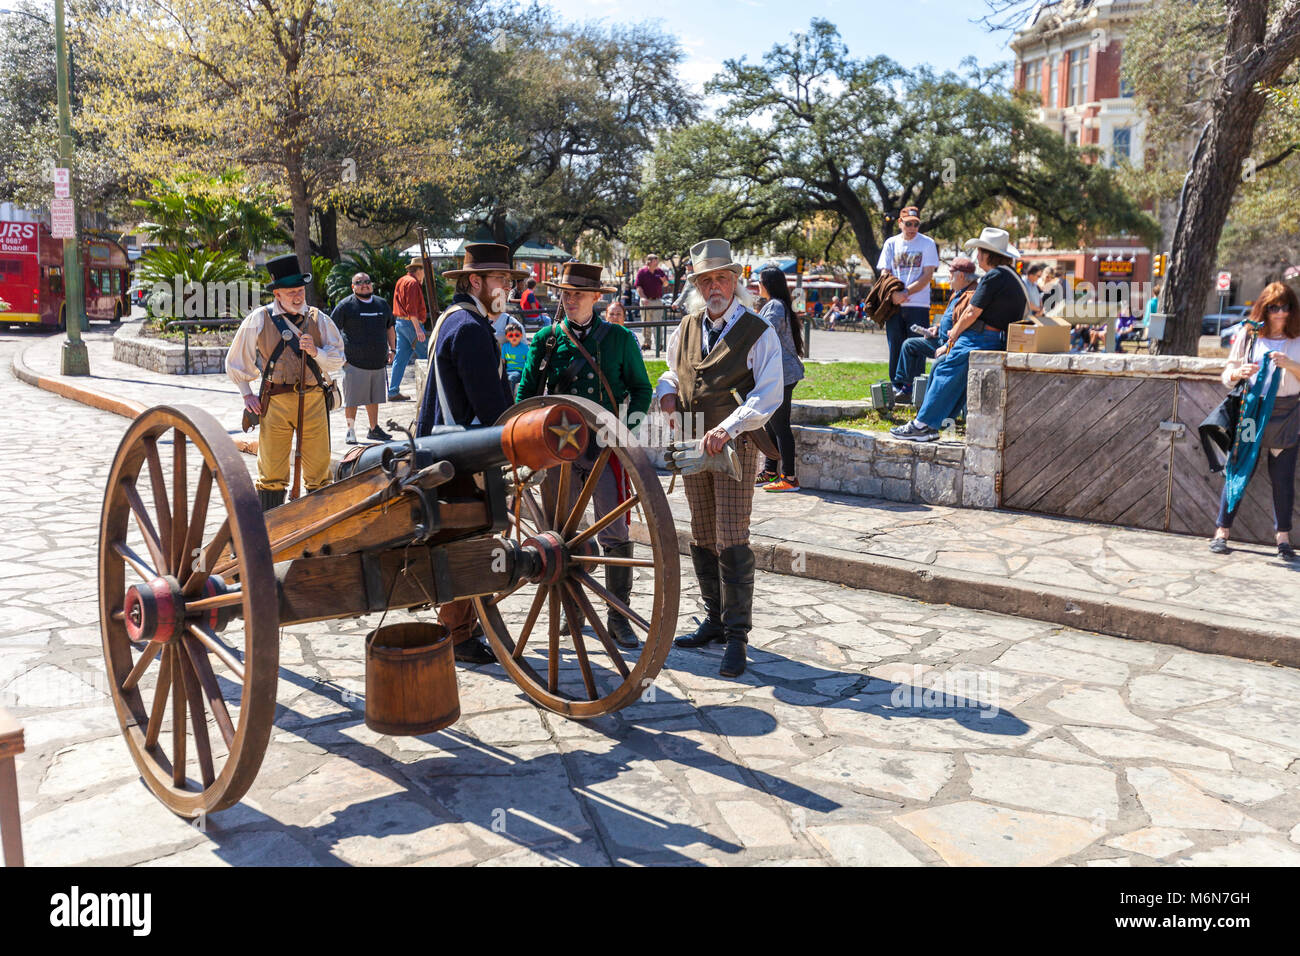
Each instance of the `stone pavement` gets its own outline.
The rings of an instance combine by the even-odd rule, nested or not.
[[[717,678],[717,651],[672,651],[648,701],[585,724],[537,710],[494,666],[458,670],[463,719],[445,732],[418,738],[382,738],[366,730],[356,695],[364,693],[362,641],[372,619],[285,628],[276,729],[259,777],[241,804],[194,827],[167,812],[139,781],[120,736],[104,682],[95,590],[96,532],[105,474],[126,421],[17,383],[7,369],[23,335],[0,335],[0,396],[12,426],[0,492],[0,701],[26,725],[28,751],[18,759],[27,860],[33,865],[481,864],[850,864],[1300,865],[1300,673],[1294,670],[1079,632],[1069,628],[765,573],[758,578],[751,670],[738,682]],[[698,603],[688,564],[683,577],[683,625]],[[782,496],[787,516],[801,498]]]

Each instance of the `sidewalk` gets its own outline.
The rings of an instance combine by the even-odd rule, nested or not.
[[[1225,557],[1209,553],[1202,539],[1029,514],[908,504],[828,493],[766,494],[756,494],[752,529],[758,567],[765,570],[901,595],[933,603],[989,610],[1117,636],[1177,645],[1196,650],[1300,666],[1300,627],[1292,622],[1300,573],[1262,546],[1243,545]],[[88,403],[130,415],[131,409],[166,403],[191,403],[206,409],[238,436],[240,407],[235,386],[223,375],[166,376],[112,360],[111,331],[95,330],[86,335],[93,376],[67,380],[58,375],[61,338],[34,339],[14,364],[19,376]],[[669,496],[684,553],[689,543],[689,512],[680,486]],[[392,418],[404,423],[414,417],[414,402],[382,406],[380,424]],[[332,415],[332,434],[336,455],[342,452],[345,426],[342,415]]]

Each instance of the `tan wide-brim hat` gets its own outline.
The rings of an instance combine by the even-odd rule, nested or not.
[[[463,264],[459,269],[443,271],[443,276],[454,280],[462,276],[495,272],[508,273],[512,279],[522,279],[530,274],[528,270],[515,269],[507,245],[492,243],[470,243],[465,246]]]
[[[993,227],[985,227],[979,237],[968,240],[964,245],[965,252],[969,252],[981,248],[1014,259],[1020,258],[1021,254],[1015,247],[1010,244],[1009,233],[1005,230]]]
[[[614,293],[618,291],[615,287],[604,285],[602,278],[603,269],[600,265],[571,261],[563,264],[560,279],[546,281],[546,285],[560,290],[587,291],[602,293]]]
[[[738,276],[743,275],[743,266],[732,260],[730,243],[723,239],[708,239],[698,243],[691,248],[691,260],[692,272],[687,276],[687,280],[693,283],[703,274],[724,269],[731,271]]]

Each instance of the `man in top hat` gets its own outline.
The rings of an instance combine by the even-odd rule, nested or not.
[[[591,400],[617,416],[622,402],[628,401],[628,424],[640,424],[649,409],[652,391],[636,337],[630,330],[594,315],[594,306],[603,294],[618,291],[602,283],[600,265],[567,261],[558,280],[546,283],[559,291],[565,318],[536,332],[516,395],[517,401],[543,394],[569,394]],[[608,513],[627,497],[627,479],[618,460],[613,457],[598,476],[593,498],[595,513],[598,517]],[[633,558],[633,544],[628,538],[628,521],[618,519],[596,535],[606,557]],[[610,592],[627,605],[631,594],[633,567],[606,564],[606,583]],[[571,508],[593,467],[599,451],[592,442],[586,455],[574,463],[566,508]],[[608,632],[620,646],[635,648],[639,642],[626,617],[610,608],[607,618]],[[543,485],[543,501],[554,501],[559,489]]]
[[[466,244],[462,268],[442,273],[455,282],[455,295],[433,327],[430,368],[416,421],[416,435],[429,435],[434,425],[458,425],[467,428],[491,426],[513,402],[500,346],[490,316],[504,312],[513,282],[528,275],[527,271],[513,268],[508,246],[491,243]],[[474,637],[475,614],[471,600],[444,603],[438,610],[440,622],[451,632],[457,660],[476,664],[494,661],[491,651]]]
[[[936,441],[945,425],[954,420],[966,402],[966,390],[970,353],[977,350],[1004,350],[1009,323],[1023,319],[1030,307],[1028,293],[1013,264],[1020,254],[1009,242],[1009,235],[1005,230],[989,227],[982,230],[981,236],[965,243],[965,251],[976,251],[977,265],[985,272],[965,308],[957,315],[947,338],[947,354],[934,368],[924,401],[911,422],[889,429],[895,437],[920,442]]]
[[[405,275],[398,279],[394,291],[393,310],[396,332],[396,352],[392,365],[392,372],[388,388],[387,400],[391,402],[409,401],[409,397],[401,393],[400,388],[406,369],[412,358],[413,353],[421,359],[427,359],[426,329],[427,312],[423,288],[423,261],[418,257],[412,257],[408,264]]]
[[[755,559],[749,544],[749,528],[759,448],[770,457],[778,457],[763,428],[783,400],[782,350],[776,331],[754,312],[752,296],[739,280],[743,268],[732,260],[729,242],[710,238],[691,248],[692,272],[688,313],[668,340],[667,367],[656,388],[660,408],[671,417],[679,412],[687,428],[699,421],[703,430],[703,451],[713,456],[732,441],[740,463],[740,480],[712,471],[684,475],[684,486],[691,513],[691,556],[708,617],[693,634],[675,640],[677,647],[699,647],[715,641],[727,643],[719,674],[733,678],[745,672],[747,636],[751,628]]]
[[[340,332],[328,314],[306,305],[305,284],[311,281],[311,273],[302,273],[296,255],[288,254],[268,260],[273,302],[250,313],[240,324],[226,358],[227,375],[240,387],[246,409],[260,417],[257,488],[264,511],[283,503],[289,478],[290,456],[294,433],[299,430],[305,487],[310,493],[330,481],[330,445],[328,415],[322,386],[344,365],[345,347]],[[265,373],[269,372],[269,397],[264,408],[251,384]]]

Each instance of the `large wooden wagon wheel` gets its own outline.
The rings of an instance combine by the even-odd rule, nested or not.
[[[190,818],[234,805],[253,782],[268,743],[273,723],[278,666],[278,597],[268,538],[257,495],[242,459],[224,428],[210,414],[188,405],[148,409],[130,426],[117,451],[108,481],[100,525],[99,576],[101,632],[112,694],[126,742],[146,784],[173,811]],[[220,576],[209,573],[217,556],[230,545],[236,557]]]
[[[496,595],[474,598],[490,644],[504,668],[527,695],[547,709],[575,718],[589,718],[620,709],[645,692],[665,662],[674,635],[679,601],[680,571],[675,526],[654,465],[617,417],[589,400],[567,396],[528,399],[507,410],[498,425],[529,409],[561,404],[572,411],[575,423],[581,417],[598,452],[588,480],[578,485],[573,464],[560,465],[531,477],[507,474],[511,508],[510,536],[542,551],[546,568],[542,579]],[[595,540],[598,531],[615,521],[626,521],[629,514],[636,515],[648,531],[649,545],[637,544],[633,559],[605,558]],[[591,515],[595,480],[617,460],[631,483],[631,496],[604,515]],[[605,587],[604,566],[630,560],[636,569],[630,608]],[[626,614],[642,643],[639,651],[620,648],[606,631],[605,619],[608,607]],[[581,622],[591,633],[560,634],[562,605],[571,623]],[[574,506],[566,506],[576,487]]]

